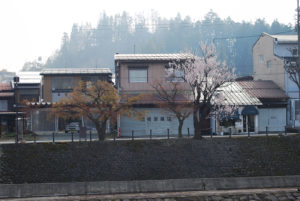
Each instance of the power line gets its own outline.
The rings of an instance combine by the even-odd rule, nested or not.
[[[215,38],[214,37],[213,42],[216,40],[221,40],[234,39],[238,39],[251,38],[258,37],[262,34],[256,34],[256,35],[240,36],[233,36],[225,37]],[[288,30],[290,31],[279,32],[271,34],[271,35],[275,35],[287,33],[296,32],[293,30]]]

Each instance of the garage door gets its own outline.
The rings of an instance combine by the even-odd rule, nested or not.
[[[259,132],[265,132],[267,126],[269,131],[284,131],[286,123],[286,109],[284,108],[269,108],[267,109],[259,109],[259,123],[258,121],[259,127]]]

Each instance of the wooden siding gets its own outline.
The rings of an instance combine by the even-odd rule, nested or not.
[[[50,76],[44,76],[43,79],[43,87],[42,85],[43,89],[42,89],[43,91],[43,98],[45,102],[52,102],[52,77]]]

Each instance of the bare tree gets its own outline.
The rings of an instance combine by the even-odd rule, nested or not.
[[[188,92],[180,85],[183,83],[175,82],[171,82],[166,86],[162,86],[164,85],[159,82],[156,83],[156,84],[152,86],[155,90],[155,96],[158,100],[158,103],[159,107],[174,114],[178,121],[178,137],[181,138],[182,136],[182,130],[183,124],[185,120],[192,112],[191,103],[187,95]]]
[[[225,112],[224,107],[219,107],[216,105],[222,105],[222,101],[218,101],[219,96],[218,96],[220,87],[225,84],[233,80],[235,76],[232,69],[223,63],[218,61],[217,58],[215,48],[213,45],[201,45],[201,49],[202,57],[193,56],[189,56],[184,62],[177,61],[170,64],[173,68],[183,71],[182,78],[191,88],[192,94],[191,99],[193,107],[193,120],[195,132],[194,139],[202,139],[202,129],[206,126],[206,122],[212,112],[217,109],[223,108]]]

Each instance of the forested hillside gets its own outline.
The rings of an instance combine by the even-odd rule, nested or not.
[[[254,22],[235,22],[229,18],[225,19],[221,19],[215,12],[209,11],[202,20],[194,21],[187,17],[183,18],[178,14],[175,18],[169,19],[160,18],[154,11],[150,19],[143,16],[131,16],[125,13],[113,16],[109,16],[104,13],[100,18],[97,27],[93,27],[89,24],[83,25],[74,24],[70,34],[64,33],[60,49],[50,56],[45,64],[41,65],[38,61],[29,62],[24,64],[23,70],[38,70],[45,67],[65,68],[66,67],[106,67],[111,68],[114,72],[114,62],[113,57],[114,53],[176,53],[188,50],[199,54],[199,44],[202,42],[216,44],[218,56],[221,60],[234,67],[239,75],[247,75],[252,74],[252,46],[262,32],[266,32],[272,34],[294,34],[293,26],[281,24],[276,20],[271,24],[267,24],[263,19],[259,19]]]

